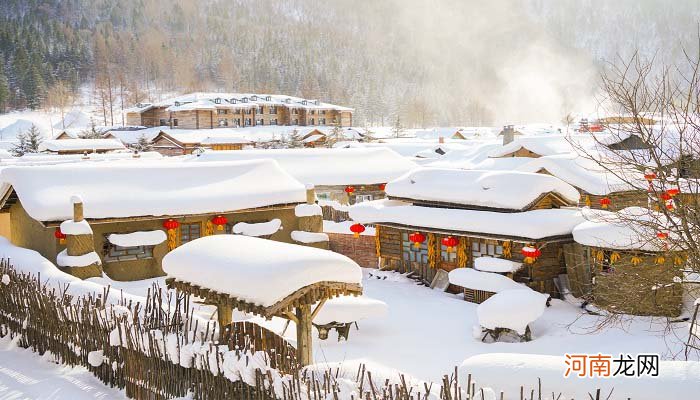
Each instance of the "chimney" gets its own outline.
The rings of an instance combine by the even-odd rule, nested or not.
[[[313,184],[307,184],[305,185],[306,189],[306,204],[316,204],[316,200],[315,187]]]
[[[74,196],[71,196],[70,200],[73,205],[73,221],[75,222],[79,222],[83,220],[84,218],[83,205],[83,201],[81,197],[77,195],[72,195]]]
[[[439,136],[438,142],[441,144],[445,143],[445,138],[443,136]]]
[[[515,133],[513,125],[505,125],[502,132],[501,133],[503,136],[502,143],[504,146],[514,141],[514,137]]]

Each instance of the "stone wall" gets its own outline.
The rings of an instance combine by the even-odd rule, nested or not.
[[[344,255],[352,259],[362,267],[371,268],[377,268],[378,262],[378,258],[376,254],[375,237],[370,235],[362,235],[356,238],[351,234],[328,233],[330,241],[330,250]]]

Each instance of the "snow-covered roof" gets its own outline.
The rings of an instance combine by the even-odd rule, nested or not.
[[[656,237],[658,226],[662,224],[665,219],[663,215],[655,211],[640,207],[629,207],[616,212],[600,210],[584,210],[587,221],[583,222],[574,228],[572,232],[575,241],[584,245],[610,249],[627,250],[664,251],[664,241]]]
[[[518,171],[534,173],[544,170],[549,173],[573,186],[593,195],[606,195],[613,192],[631,190],[635,190],[635,187],[627,183],[623,179],[608,171],[597,162],[592,159],[574,154],[562,154],[529,159],[532,160],[516,168]],[[640,183],[636,187],[644,187],[645,184],[641,173],[637,173]],[[615,167],[611,165],[610,167],[623,172],[621,167]]]
[[[415,206],[402,201],[382,199],[374,201],[360,203],[352,206],[349,212],[351,218],[355,221],[362,223],[375,223],[396,224],[404,226],[428,228],[453,232],[462,232],[477,235],[517,238],[532,240],[566,235],[570,235],[574,227],[584,221],[581,211],[573,208],[547,209],[508,213],[487,211],[457,209]]]
[[[502,157],[517,151],[523,148],[541,156],[568,153],[575,151],[575,147],[568,141],[572,138],[565,136],[537,136],[533,137],[518,137],[513,141],[494,150],[489,153],[489,157]]]
[[[203,109],[254,107],[260,105],[269,105],[286,106],[292,108],[337,110],[338,111],[352,111],[352,108],[322,102],[312,99],[307,99],[291,96],[276,94],[234,93],[212,92],[195,92],[174,97],[152,104],[141,104],[142,107],[135,106],[125,111],[128,112],[142,112],[154,107],[168,107],[168,111],[177,111]]]
[[[27,153],[20,157],[14,157],[0,160],[0,166],[15,165],[45,165],[82,162],[99,162],[120,160],[121,161],[132,160],[136,162],[149,160],[162,159],[163,157],[160,153],[154,152],[145,152],[139,153],[137,158],[132,152],[110,152],[106,153],[88,153],[87,155],[77,154],[57,154],[35,153]]]
[[[202,238],[186,243],[167,254],[162,261],[163,269],[170,277],[235,297],[246,302],[268,307],[276,303],[305,286],[321,282],[337,282],[360,285],[362,280],[362,272],[359,266],[348,257],[330,251],[269,240],[237,235],[215,235]]]
[[[338,323],[348,323],[370,318],[384,318],[388,313],[389,308],[385,302],[365,296],[342,296],[327,300],[314,319],[314,324],[323,325],[335,322]]]
[[[458,268],[449,272],[449,280],[451,284],[474,290],[481,290],[496,293],[506,290],[532,290],[524,285],[516,282],[509,278],[498,273],[484,272],[471,268]]]
[[[351,149],[293,149],[224,151],[206,152],[200,155],[187,158],[188,161],[206,162],[228,160],[246,160],[266,158],[276,160],[283,169],[304,184],[323,185],[352,185],[385,183],[400,176],[415,167],[415,164],[387,148],[353,148]]]
[[[69,201],[71,195],[80,195],[85,201],[85,217],[91,219],[143,216],[160,216],[208,213],[221,213],[250,208],[280,204],[306,202],[306,191],[304,186],[286,173],[272,160],[262,160],[235,162],[190,163],[171,162],[159,161],[126,162],[122,161],[31,166],[10,166],[0,171],[0,180],[13,187],[25,209],[32,218],[41,221],[65,220],[72,216],[72,206]]]
[[[251,143],[253,141],[246,136],[244,132],[236,128],[218,128],[214,129],[161,129],[160,132],[167,135],[181,143],[190,144],[228,144],[232,143],[239,144]]]
[[[510,273],[515,272],[522,268],[523,264],[519,262],[500,258],[485,256],[474,258],[474,268],[479,271],[501,273]]]
[[[120,141],[113,139],[64,139],[60,140],[54,139],[42,141],[39,145],[38,151],[62,152],[63,151],[89,151],[122,150],[126,148]]]
[[[388,196],[416,200],[432,201],[493,208],[519,210],[525,209],[543,195],[552,192],[557,193],[570,203],[575,204],[579,198],[579,193],[574,187],[559,179],[549,175],[508,171],[486,171],[440,168],[420,168],[412,171],[395,180],[388,183],[385,190]]]
[[[134,144],[138,143],[141,138],[145,138],[148,142],[152,141],[160,132],[162,128],[160,127],[154,127],[150,128],[143,129],[121,130],[110,130],[105,133],[109,134],[117,138],[118,140],[127,145]]]

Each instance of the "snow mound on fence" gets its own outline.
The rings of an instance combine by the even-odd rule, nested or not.
[[[255,237],[272,235],[273,234],[282,228],[281,219],[273,219],[266,222],[256,223],[252,223],[240,222],[235,224],[232,229],[232,233]]]
[[[471,268],[458,268],[449,272],[449,280],[451,284],[457,285],[466,288],[476,290],[481,290],[496,293],[507,290],[531,290],[526,286],[516,282],[505,276],[495,273],[478,271]]]
[[[492,296],[477,307],[477,312],[479,323],[482,327],[489,329],[506,328],[516,332],[521,335],[525,334],[526,329],[529,324],[543,315],[545,309],[548,296],[531,290],[505,290]]]
[[[161,230],[154,230],[150,231],[140,231],[124,234],[110,234],[108,238],[109,242],[115,245],[123,247],[148,246],[154,246],[161,243],[167,239],[167,235]]]
[[[460,385],[466,386],[469,373],[478,387],[491,387],[498,392],[503,391],[506,398],[517,398],[523,385],[527,394],[533,388],[537,393],[538,385],[538,378],[541,378],[543,395],[562,393],[561,399],[588,399],[589,392],[595,397],[595,389],[601,389],[601,398],[605,398],[614,389],[610,400],[625,400],[629,398],[637,400],[680,399],[695,399],[700,391],[700,362],[692,361],[660,361],[658,377],[643,376],[639,378],[633,377],[614,377],[603,379],[590,378],[564,377],[566,369],[565,356],[490,353],[473,356],[464,361],[459,370]],[[512,379],[504,379],[504,377],[515,377]]]
[[[340,254],[320,249],[240,235],[216,235],[202,238],[186,243],[167,254],[162,261],[163,270],[171,277],[238,298],[242,300],[267,307],[272,305],[305,286],[324,281],[340,282],[361,285],[362,270],[354,261]]]
[[[370,318],[384,318],[388,313],[388,307],[385,302],[365,296],[341,296],[327,301],[314,319],[314,324],[324,325],[332,322],[345,323],[353,322]]]

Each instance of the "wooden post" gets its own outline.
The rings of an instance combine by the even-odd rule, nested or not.
[[[84,218],[83,204],[82,201],[73,201],[73,219],[75,222],[79,222],[83,220]]]
[[[309,204],[315,204],[315,189],[314,185],[310,184],[306,184],[306,203]]]
[[[301,366],[305,366],[309,365],[313,362],[312,353],[312,327],[311,306],[306,304],[298,306],[296,309],[297,325],[297,359]]]
[[[225,331],[229,326],[232,322],[232,312],[233,310],[231,306],[232,305],[220,303],[217,306],[217,316],[219,325],[220,333],[220,341],[225,339],[225,334],[224,336]]]

